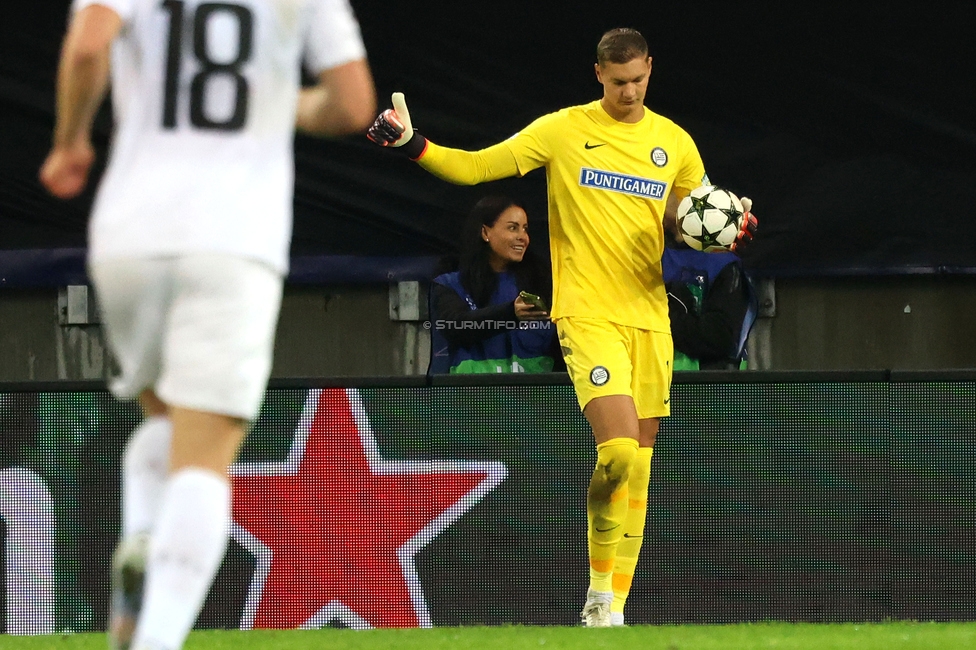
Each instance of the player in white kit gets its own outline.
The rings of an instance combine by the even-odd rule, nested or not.
[[[127,443],[123,464],[123,535],[114,557],[110,639],[115,648],[171,650],[181,647],[201,607],[226,547],[231,504],[227,470],[242,442],[246,423],[256,416],[270,372],[273,344],[292,229],[294,128],[317,135],[337,135],[365,130],[375,115],[375,93],[359,28],[347,0],[232,0],[226,3],[191,0],[75,0],[59,66],[54,144],[39,177],[53,195],[68,199],[83,191],[94,156],[90,138],[91,126],[110,79],[116,127],[107,170],[98,190],[89,229],[89,270],[100,302],[109,343],[122,371],[111,386],[119,398],[138,398],[146,417]],[[300,90],[301,61],[318,77],[317,85]]]

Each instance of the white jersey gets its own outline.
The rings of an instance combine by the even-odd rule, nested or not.
[[[359,28],[347,0],[233,0],[226,2],[201,2],[197,0],[74,0],[74,11],[95,3],[115,10],[124,22],[112,52],[112,96],[116,125],[108,167],[99,187],[89,228],[89,260],[172,256],[195,252],[228,253],[266,262],[282,273],[286,272],[292,227],[292,201],[294,186],[293,138],[302,59],[313,74],[366,57]]]

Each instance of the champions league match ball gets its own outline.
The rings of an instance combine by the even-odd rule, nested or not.
[[[705,185],[695,189],[679,203],[676,219],[679,231],[683,240],[693,249],[706,252],[714,252],[727,251],[734,242],[743,220],[743,207],[738,197],[726,190],[710,185]]]

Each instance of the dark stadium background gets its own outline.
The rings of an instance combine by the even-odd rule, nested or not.
[[[976,185],[976,111],[970,95],[976,56],[961,0],[938,5],[861,3],[829,10],[815,3],[619,3],[614,6],[590,2],[384,2],[354,0],[383,105],[393,90],[405,91],[417,127],[440,144],[470,148],[496,143],[545,112],[600,97],[592,71],[594,45],[604,29],[628,24],[648,37],[655,64],[647,104],[685,127],[698,142],[712,181],[753,197],[763,230],[748,264],[767,274],[863,271],[947,271],[976,268],[976,247],[971,240],[971,188]],[[298,138],[295,255],[437,255],[454,250],[459,217],[487,188],[451,187],[360,137],[327,142]],[[56,59],[68,7],[67,0],[7,0],[0,31],[0,250],[82,247],[89,195],[65,205],[45,196],[35,178],[50,139]],[[523,181],[503,181],[491,189],[515,194],[529,205],[538,234],[544,212],[544,173],[538,170]],[[98,144],[107,144],[110,115],[99,120]]]

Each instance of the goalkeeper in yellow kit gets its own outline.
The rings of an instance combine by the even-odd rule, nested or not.
[[[672,229],[678,201],[707,180],[702,161],[692,138],[673,122],[645,108],[643,102],[652,67],[647,45],[639,31],[618,28],[604,34],[597,48],[596,76],[604,89],[603,99],[543,116],[506,141],[474,153],[435,145],[413,129],[402,93],[393,95],[394,109],[382,112],[368,132],[370,139],[384,146],[398,147],[428,171],[447,181],[469,185],[525,174],[539,167],[546,167],[554,292],[551,314],[581,409],[591,426],[596,441],[597,463],[588,490],[587,501],[590,584],[581,617],[586,626],[623,625],[623,609],[631,584],[643,536],[651,459],[660,417],[668,415],[673,352],[666,295],[661,267],[666,226]],[[756,219],[747,213],[736,246],[750,240],[755,230]]]

